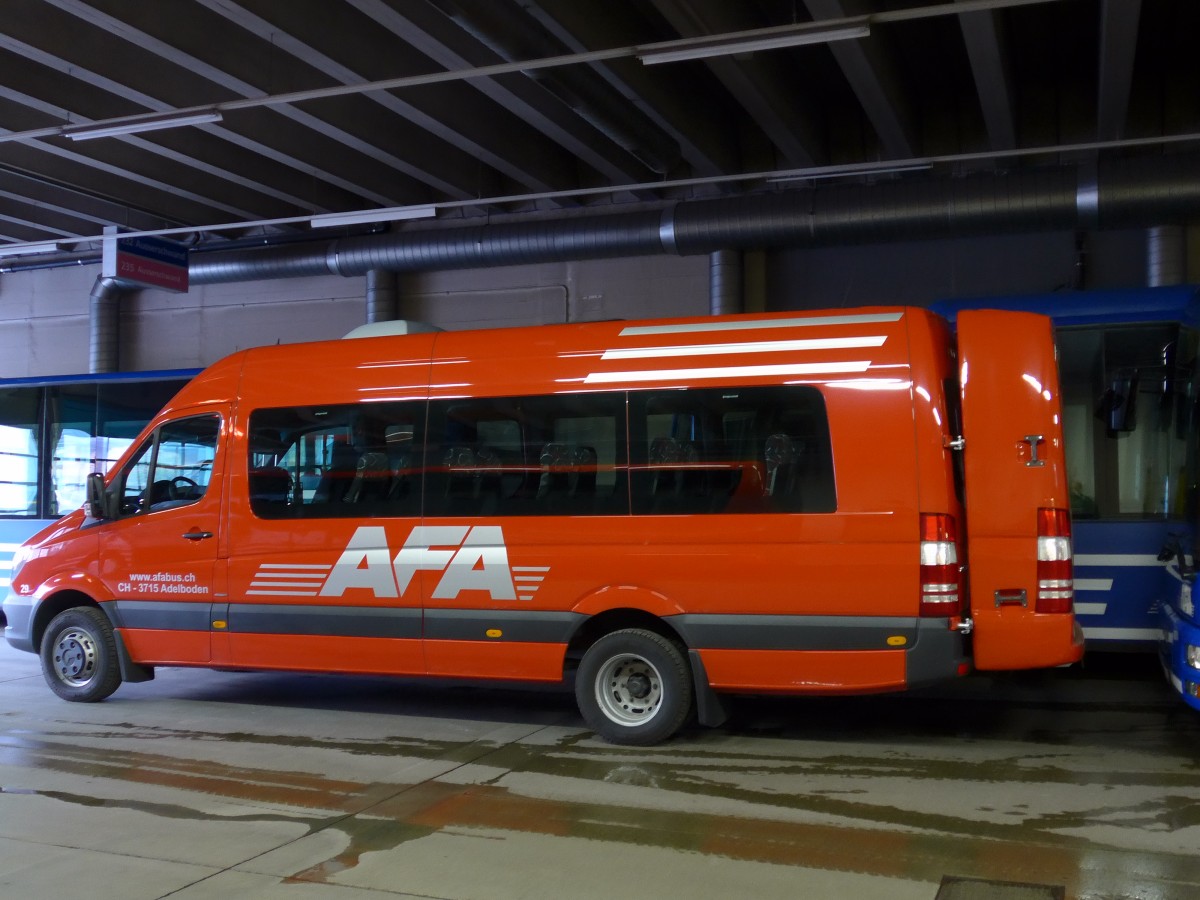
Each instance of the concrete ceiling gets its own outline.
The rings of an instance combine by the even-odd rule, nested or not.
[[[207,246],[252,235],[309,234],[308,217],[332,212],[433,205],[440,223],[570,215],[574,211],[775,190],[813,178],[851,178],[865,183],[996,170],[1194,151],[1200,146],[1200,69],[1192,55],[1200,27],[1200,2],[1188,0],[467,0],[3,0],[0,22],[0,244],[55,241],[68,253],[91,249],[106,225],[141,231],[196,229],[183,236]],[[728,44],[706,59],[648,64],[642,60],[656,44],[765,29],[790,40],[844,25],[860,36],[743,53]],[[136,123],[180,111],[220,114],[220,120],[82,141],[67,136],[86,123]],[[772,173],[800,179],[773,183]]]

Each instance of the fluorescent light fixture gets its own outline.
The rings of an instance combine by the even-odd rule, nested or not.
[[[35,254],[52,252],[64,249],[64,242],[56,241],[42,241],[44,242],[23,243],[4,245],[0,245],[0,257],[19,256],[29,254]]]
[[[215,110],[188,114],[171,113],[132,117],[119,120],[64,127],[60,132],[63,136],[76,141],[131,134],[137,134],[150,131],[204,124],[221,121],[223,115]]]
[[[932,163],[917,163],[909,165],[887,166],[874,163],[866,163],[841,167],[830,167],[809,172],[799,171],[770,175],[765,179],[767,183],[776,184],[858,176],[867,176],[893,174],[902,174],[933,169]]]
[[[435,205],[423,205],[325,214],[313,217],[309,222],[313,228],[343,226],[435,217],[437,209]]]
[[[816,44],[867,37],[870,33],[869,25],[863,24],[826,28],[808,24],[777,34],[756,33],[742,38],[731,38],[724,36],[686,40],[662,45],[664,49],[647,51],[636,55],[644,65],[650,65],[723,56],[805,45]]]

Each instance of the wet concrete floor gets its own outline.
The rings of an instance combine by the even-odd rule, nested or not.
[[[1200,718],[1171,698],[1148,659],[1134,657],[1071,671],[970,679],[936,691],[900,696],[830,699],[743,699],[723,729],[692,728],[666,745],[650,749],[614,748],[589,735],[566,692],[284,674],[247,674],[168,669],[148,684],[126,685],[101,705],[69,704],[52,696],[34,658],[0,644],[0,898],[231,898],[367,900],[374,898],[845,898],[849,900],[933,900],[937,898],[1171,900],[1200,897]]]

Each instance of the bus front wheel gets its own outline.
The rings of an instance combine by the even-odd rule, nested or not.
[[[656,633],[641,629],[627,629],[608,634],[590,647],[583,656],[576,677],[575,693],[578,706],[587,724],[601,737],[613,743],[644,746],[657,743],[673,735],[689,717],[693,703],[693,687],[688,663],[682,650],[676,643]]]
[[[79,607],[63,611],[51,621],[42,641],[40,655],[44,677],[51,689],[62,699],[79,702],[95,702],[105,699],[117,689],[121,680],[115,637],[107,616],[97,608]]]

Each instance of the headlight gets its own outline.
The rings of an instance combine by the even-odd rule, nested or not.
[[[1186,658],[1187,664],[1193,668],[1200,669],[1200,646],[1194,645],[1188,645],[1186,648]]]
[[[29,550],[26,546],[22,545],[13,554],[11,566],[10,585],[15,592],[17,578],[25,562],[30,558],[31,554]]]

